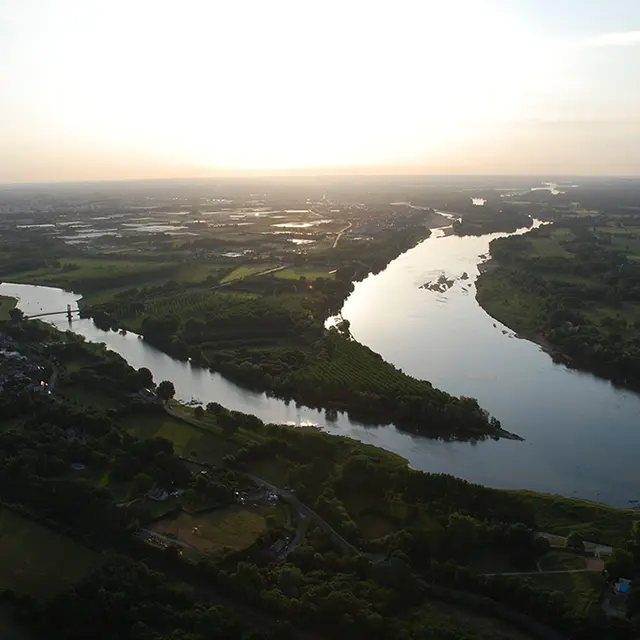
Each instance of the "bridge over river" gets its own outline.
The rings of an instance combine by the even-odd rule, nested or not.
[[[66,310],[46,312],[24,316],[28,319],[35,319],[52,316],[61,315],[66,315],[71,321],[73,314],[77,314],[79,316],[80,312],[79,309],[72,309],[70,305],[68,305]]]

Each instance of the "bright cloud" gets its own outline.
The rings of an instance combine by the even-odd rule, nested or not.
[[[600,35],[590,40],[590,44],[597,46],[625,46],[640,45],[640,30],[636,30],[634,31],[610,33]]]

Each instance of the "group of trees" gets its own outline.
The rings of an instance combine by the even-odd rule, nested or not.
[[[488,598],[485,614],[496,615],[496,602],[564,631],[581,630],[584,621],[570,610],[564,599],[519,582],[483,578],[464,568],[480,554],[493,550],[509,553],[514,563],[527,568],[544,549],[535,535],[535,515],[517,494],[484,488],[449,476],[416,472],[395,456],[319,432],[263,424],[259,419],[210,403],[201,412],[221,427],[232,440],[241,426],[243,446],[206,474],[192,474],[174,454],[171,442],[160,438],[138,441],[120,428],[118,420],[133,411],[145,419],[164,413],[160,405],[129,402],[118,412],[107,413],[78,408],[53,397],[42,395],[30,407],[20,429],[0,434],[0,488],[3,498],[93,544],[120,545],[137,555],[137,547],[170,576],[194,584],[196,591],[170,582],[163,574],[121,558],[111,558],[95,574],[62,595],[41,603],[4,594],[20,619],[49,638],[120,637],[140,640],[226,638],[288,638],[297,629],[362,638],[458,637],[476,638],[463,623],[432,616],[426,621],[416,617],[422,603],[443,588],[452,589],[463,598],[478,595]],[[289,557],[292,564],[272,565],[265,554],[211,558],[194,567],[168,551],[153,550],[129,535],[140,513],[135,508],[117,508],[109,487],[99,488],[70,469],[72,461],[90,467],[92,476],[108,476],[110,484],[127,484],[140,494],[154,486],[186,488],[186,499],[193,507],[232,504],[234,490],[244,489],[245,475],[231,469],[250,470],[265,459],[287,469],[288,481],[298,496],[359,548],[378,554],[380,562],[372,563],[364,557],[342,555],[331,536],[310,525],[304,544]],[[120,361],[94,350],[92,365],[110,379],[136,380],[140,388],[154,386],[149,370],[121,370]],[[383,516],[396,518],[396,532],[372,541],[357,523],[361,503]],[[157,394],[168,398],[174,390],[169,382],[159,383]],[[274,542],[268,535],[259,540],[263,548]]]
[[[125,557],[111,556],[101,567],[72,589],[42,604],[27,598],[20,598],[13,606],[18,618],[28,627],[52,640],[83,640],[88,637],[97,640],[110,640],[117,638],[136,640],[169,640],[248,639],[290,638],[290,627],[255,615],[248,615],[238,607],[222,604],[215,597],[208,600],[199,596],[186,585],[170,582],[164,574],[149,569],[144,563],[134,563]]]
[[[543,335],[562,355],[567,356],[579,366],[619,381],[637,384],[640,380],[640,339],[637,331],[640,326],[640,315],[630,313],[640,301],[640,265],[629,258],[625,249],[610,243],[610,235],[594,226],[594,221],[557,223],[551,230],[545,228],[532,232],[524,237],[512,237],[492,241],[491,254],[499,262],[500,268],[482,276],[479,287],[480,300],[490,292],[491,288],[482,286],[482,280],[502,279],[509,282],[509,286],[524,292],[538,301],[538,312],[522,321],[526,326],[514,328]],[[538,238],[553,238],[553,234],[565,229],[568,237],[560,243],[566,255],[547,256],[538,254],[533,241]]]
[[[496,206],[487,203],[483,206],[472,205],[468,197],[464,211],[456,207],[455,211],[461,214],[461,221],[453,221],[453,229],[456,234],[461,236],[472,235],[481,235],[500,232],[513,232],[520,228],[532,226],[533,220],[529,215],[520,210],[507,208],[501,202]]]
[[[335,278],[295,282],[268,276],[244,279],[223,291],[193,290],[187,294],[166,287],[162,294],[145,299],[142,290],[136,288],[135,295],[115,299],[91,311],[96,318],[104,316],[114,323],[122,313],[125,326],[129,314],[143,317],[140,326],[144,339],[173,356],[206,366],[249,388],[265,389],[285,398],[308,404],[347,410],[355,418],[371,423],[396,422],[414,431],[447,438],[477,438],[500,435],[500,425],[470,399],[457,399],[433,389],[429,383],[411,379],[387,364],[379,357],[347,337],[339,338],[325,335],[324,321],[329,314],[337,312],[353,288],[353,282],[381,269],[393,258],[430,233],[423,223],[425,212],[416,210],[397,220],[394,227],[376,232],[371,239],[340,244],[325,256],[314,256],[318,269],[327,264],[335,267]],[[132,308],[133,301],[144,306]]]

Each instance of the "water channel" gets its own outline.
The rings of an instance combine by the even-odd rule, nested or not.
[[[476,301],[474,282],[491,240],[504,234],[460,238],[436,229],[432,236],[390,263],[384,271],[359,283],[343,307],[342,316],[350,320],[353,336],[408,373],[431,381],[434,385],[455,394],[477,397],[481,405],[502,421],[503,427],[524,437],[524,442],[505,440],[474,443],[448,443],[403,433],[392,426],[365,426],[340,415],[334,423],[327,420],[323,412],[245,390],[216,374],[170,358],[131,333],[125,334],[97,329],[91,320],[52,316],[46,319],[61,329],[69,328],[90,340],[105,343],[135,367],[149,367],[156,381],[172,379],[180,400],[217,401],[229,408],[254,414],[265,421],[301,425],[315,424],[332,434],[342,434],[401,454],[417,469],[451,474],[494,487],[528,489],[582,497],[626,507],[630,500],[640,499],[637,453],[640,449],[640,397],[586,373],[576,372],[556,363],[535,344],[519,338],[486,314]],[[19,307],[28,315],[76,307],[80,296],[54,288],[0,283],[0,294],[19,298]],[[422,284],[437,281],[441,274],[454,283],[442,292],[423,288]]]

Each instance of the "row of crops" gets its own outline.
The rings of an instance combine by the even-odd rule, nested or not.
[[[177,294],[173,294],[138,300],[113,303],[109,305],[109,311],[120,318],[132,318],[143,314],[157,317],[170,316],[176,316],[182,318],[195,317],[209,311],[225,308],[230,304],[255,298],[254,294],[246,293],[216,292],[199,290]]]
[[[429,394],[433,392],[430,384],[407,375],[392,365],[382,360],[366,347],[355,341],[342,337],[331,336],[327,338],[329,345],[326,358],[319,358],[310,366],[298,372],[294,377],[298,383],[318,383],[325,387],[349,389],[356,392],[384,395],[417,395]]]

